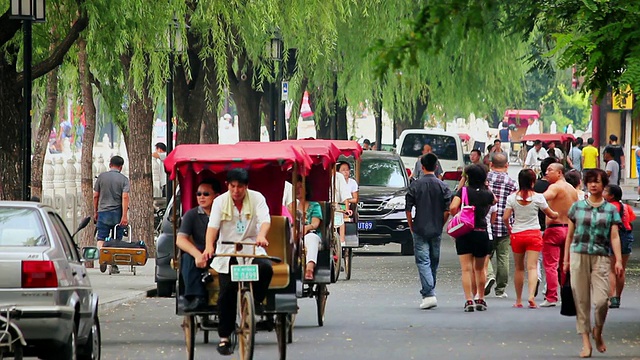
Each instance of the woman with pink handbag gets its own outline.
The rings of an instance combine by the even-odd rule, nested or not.
[[[474,295],[472,289],[472,275],[475,269],[475,283],[479,289],[484,289],[486,281],[485,260],[490,252],[490,246],[488,234],[486,217],[491,207],[495,202],[495,197],[486,185],[487,172],[481,165],[470,165],[465,170],[468,180],[466,186],[459,190],[451,202],[450,211],[452,218],[453,226],[449,225],[446,231],[455,238],[456,250],[460,261],[462,273],[462,283],[466,301],[464,307],[464,312],[483,311],[487,310],[487,305],[484,299],[484,293],[479,291],[477,300],[473,301]],[[473,226],[470,222],[473,217]]]

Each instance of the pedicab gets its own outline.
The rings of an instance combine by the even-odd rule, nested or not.
[[[545,133],[543,134],[534,134],[524,135],[521,139],[522,146],[518,156],[522,164],[526,161],[526,157],[530,148],[526,146],[526,142],[533,142],[537,140],[540,140],[545,148],[548,148],[549,143],[554,142],[557,148],[561,149],[564,158],[561,161],[566,168],[567,166],[567,156],[575,139],[575,137],[571,134],[557,133],[555,134]]]
[[[298,236],[296,227],[292,229],[288,217],[283,216],[282,201],[285,181],[293,177],[295,183],[297,175],[306,176],[310,171],[311,159],[302,149],[291,144],[273,143],[240,143],[233,145],[204,144],[200,145],[178,145],[167,157],[164,163],[166,170],[174,181],[174,197],[179,183],[181,196],[178,205],[173,207],[170,216],[174,224],[174,240],[178,227],[178,211],[184,212],[197,205],[195,191],[200,181],[205,178],[215,178],[223,185],[228,171],[235,168],[247,169],[251,180],[249,187],[265,195],[271,216],[271,225],[267,237],[269,244],[266,257],[273,261],[273,277],[264,303],[257,307],[253,303],[252,288],[248,283],[256,278],[233,279],[235,271],[231,269],[232,281],[239,281],[236,331],[231,336],[232,346],[239,346],[241,360],[252,359],[256,326],[255,315],[260,317],[262,323],[273,324],[267,330],[276,330],[280,359],[286,359],[286,344],[292,340],[292,315],[297,312],[296,279],[291,236]],[[195,336],[197,331],[204,332],[204,343],[208,343],[209,332],[217,330],[218,320],[217,302],[219,287],[218,275],[212,268],[207,271],[213,280],[206,284],[209,295],[208,307],[204,311],[184,312],[184,286],[182,276],[178,273],[176,292],[176,314],[184,317],[183,323],[188,359],[195,359]],[[174,242],[173,267],[179,270],[179,252]],[[229,254],[238,258],[265,257],[258,255],[247,255]],[[247,243],[240,243],[244,246],[253,246]]]
[[[318,325],[323,327],[325,309],[328,296],[327,285],[337,281],[340,268],[341,251],[339,239],[334,223],[335,205],[332,201],[335,187],[333,183],[334,177],[339,174],[335,171],[335,165],[342,152],[332,143],[325,140],[288,140],[282,142],[299,145],[311,158],[313,163],[309,175],[304,182],[310,189],[303,187],[303,195],[309,190],[310,194],[305,201],[313,201],[319,203],[322,214],[322,220],[319,227],[321,236],[321,246],[318,252],[318,256],[312,281],[304,278],[306,263],[305,245],[300,246],[299,259],[301,264],[299,273],[302,284],[302,291],[297,294],[303,298],[307,297],[316,299]],[[304,234],[301,234],[300,242],[304,244]],[[304,213],[301,218],[307,218]],[[301,206],[302,210],[307,206]],[[304,195],[300,199],[305,199]]]

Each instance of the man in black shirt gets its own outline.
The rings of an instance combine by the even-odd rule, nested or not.
[[[616,186],[620,184],[621,173],[625,166],[625,158],[623,149],[618,143],[618,137],[612,133],[609,138],[609,144],[603,149],[603,154],[609,149],[613,150],[614,159],[618,163],[619,167],[617,181]]]
[[[435,176],[438,160],[437,156],[432,153],[427,153],[420,158],[424,175],[412,182],[406,196],[406,204],[405,209],[409,227],[413,238],[415,259],[422,287],[420,292],[422,296],[421,309],[430,309],[437,306],[437,301],[435,295],[436,275],[439,262],[440,248],[442,229],[449,215],[449,205],[452,195],[450,190],[446,184]],[[415,207],[415,218],[412,212]]]
[[[198,206],[191,209],[184,214],[180,228],[177,235],[176,245],[182,250],[181,267],[181,275],[183,279],[185,287],[184,296],[186,301],[184,308],[185,311],[195,311],[206,307],[208,303],[207,291],[202,279],[208,264],[207,258],[203,254],[205,247],[206,232],[213,201],[221,192],[221,186],[219,182],[213,179],[205,179],[199,185],[196,194]]]

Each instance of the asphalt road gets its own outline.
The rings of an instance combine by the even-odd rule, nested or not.
[[[580,339],[575,333],[575,318],[560,316],[559,308],[537,309],[513,309],[513,285],[507,291],[511,297],[507,299],[487,298],[489,310],[485,312],[464,313],[462,309],[464,299],[460,282],[459,266],[451,238],[443,239],[442,255],[437,287],[438,307],[433,310],[419,310],[419,283],[413,257],[399,256],[399,246],[371,247],[360,249],[354,260],[353,278],[349,281],[340,281],[329,286],[330,293],[324,327],[318,327],[315,315],[315,300],[300,298],[294,333],[294,342],[288,346],[288,359],[461,359],[473,357],[479,359],[530,359],[575,358],[580,349]],[[147,298],[102,313],[103,359],[185,359],[184,337],[180,326],[182,319],[174,314],[174,299]],[[594,356],[621,359],[640,359],[640,263],[635,259],[630,265],[628,281],[623,295],[621,308],[610,311],[604,334],[608,347],[607,354]],[[278,359],[275,333],[258,332],[255,359]],[[212,343],[203,344],[202,333],[197,335],[196,359],[223,358],[216,353],[216,336],[212,334]]]

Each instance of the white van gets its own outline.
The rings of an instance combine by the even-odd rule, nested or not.
[[[465,166],[461,140],[457,134],[445,132],[441,130],[427,129],[406,129],[401,133],[396,150],[401,157],[406,167],[413,171],[417,160],[422,154],[422,150],[425,144],[431,145],[433,153],[438,156],[439,160],[444,172],[462,170]]]

